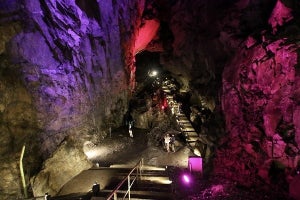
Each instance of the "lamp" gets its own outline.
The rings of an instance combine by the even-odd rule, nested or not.
[[[150,70],[148,73],[148,74],[150,77],[154,77],[157,76],[158,72],[159,71],[154,70]]]
[[[181,175],[181,182],[183,187],[188,188],[192,186],[193,184],[193,178],[191,173],[186,172],[182,174]]]

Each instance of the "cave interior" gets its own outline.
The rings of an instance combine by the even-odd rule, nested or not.
[[[144,150],[141,146],[157,148],[147,164],[153,164],[153,157],[158,157],[154,165],[168,165],[163,142],[166,133],[175,134],[177,149],[187,149],[185,155],[175,154],[169,159],[186,164],[189,156],[200,156],[203,160],[203,178],[213,181],[207,199],[240,199],[232,194],[244,191],[243,199],[291,199],[300,200],[300,32],[300,2],[296,0],[140,0],[134,1],[116,0],[1,0],[0,5],[0,172],[2,179],[0,186],[0,199],[21,199],[42,196],[48,191],[54,197],[59,194],[69,181],[84,171],[99,165],[100,161],[105,165],[126,162],[126,149],[139,158]],[[186,199],[200,199],[209,190],[199,185],[190,194],[184,193]],[[133,131],[133,140],[128,133],[128,125],[132,121],[129,131]],[[231,190],[225,186],[227,180],[232,182]],[[187,125],[178,119],[182,115]],[[136,146],[136,152],[131,151],[130,146]],[[186,131],[188,125],[193,131]],[[116,163],[108,163],[109,158]]]

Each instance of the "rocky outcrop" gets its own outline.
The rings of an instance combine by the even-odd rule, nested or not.
[[[88,169],[93,165],[87,158],[82,149],[78,148],[74,145],[68,142],[64,142],[57,150],[53,155],[55,155],[48,159],[44,164],[43,168],[40,173],[36,176],[32,178],[31,183],[32,188],[34,196],[43,196],[47,192],[52,196],[58,193],[62,186],[66,183],[72,178],[78,174],[82,171]]]
[[[168,36],[163,42],[165,51],[161,54],[161,62],[164,67],[173,73],[171,74],[180,82],[182,90],[191,91],[191,95],[192,104],[197,104],[205,107],[213,111],[219,104],[219,89],[221,86],[222,73],[225,64],[238,50],[240,44],[246,39],[249,34],[257,35],[257,31],[266,26],[274,4],[273,0],[256,1],[226,1],[222,0],[218,1],[204,1],[198,0],[191,2],[178,0],[171,3],[167,4],[168,8],[161,20],[162,25],[167,24],[161,28],[161,38]],[[262,19],[260,20],[252,20],[254,19]]]
[[[19,178],[17,178],[20,173],[19,168],[18,158],[17,156],[13,156],[9,158],[7,157],[1,157],[0,174],[2,178],[2,182],[1,180],[0,185],[1,190],[0,199],[12,199],[11,197],[21,198],[22,196],[22,191]]]
[[[299,146],[299,93],[298,89],[299,81],[299,38],[286,35],[286,31],[297,23],[296,19],[290,24],[283,28],[283,23],[291,19],[291,9],[285,7],[279,0],[273,11],[269,20],[273,29],[272,33],[265,30],[259,39],[248,38],[244,44],[225,68],[223,74],[222,108],[225,116],[227,134],[221,144],[215,164],[218,173],[221,173],[228,177],[234,178],[246,185],[250,185],[254,183],[256,178],[261,179],[265,182],[282,185],[282,189],[286,189],[289,181],[285,178],[294,175],[298,164],[300,151]],[[280,29],[282,30],[275,35],[273,34]]]
[[[76,135],[81,144],[86,140],[92,139],[97,141],[106,136],[110,129],[121,125],[128,105],[128,98],[135,82],[134,78],[134,45],[142,19],[145,1],[136,2],[118,1],[65,1],[61,0],[51,1],[14,0],[1,2],[1,22],[6,26],[0,27],[1,79],[0,113],[1,142],[4,146],[0,148],[0,153],[6,156],[14,154],[18,157],[20,149],[24,143],[30,144],[30,148],[26,149],[24,160],[25,173],[27,179],[40,168],[40,163],[50,157],[57,157],[57,148],[72,135]],[[50,177],[49,182],[40,186],[44,188],[49,186],[55,193],[63,183],[78,172],[64,172],[68,175],[60,181],[57,177],[52,179],[51,168],[55,168],[56,162],[48,161],[44,169]],[[15,180],[19,179],[19,173],[10,174]],[[40,194],[45,191],[35,186],[36,193]],[[10,185],[1,184],[1,191],[7,189]],[[81,145],[77,145],[80,150],[75,148],[68,151],[82,151]],[[44,181],[36,178],[34,184]],[[10,189],[16,191],[21,195],[21,190]],[[45,177],[42,172],[37,177]],[[31,155],[31,151],[39,152]],[[71,167],[65,170],[74,170]]]

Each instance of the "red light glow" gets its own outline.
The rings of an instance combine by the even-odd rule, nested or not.
[[[159,21],[155,20],[145,20],[144,24],[143,25],[138,31],[138,33],[135,42],[134,54],[136,54],[145,49],[149,42],[154,38],[157,33],[158,29],[160,25]]]

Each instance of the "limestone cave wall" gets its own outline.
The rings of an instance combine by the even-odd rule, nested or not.
[[[67,180],[82,170],[90,166],[82,150],[82,144],[86,141],[96,142],[105,137],[109,129],[122,125],[123,115],[127,110],[129,96],[134,83],[134,43],[141,21],[145,1],[116,1],[76,0],[72,1],[58,0],[53,1],[41,0],[1,1],[0,52],[1,59],[0,64],[0,98],[1,157],[0,174],[4,181],[0,182],[1,199],[24,195],[20,185],[19,159],[22,146],[26,146],[24,161],[25,176],[28,187],[30,177],[39,170],[43,170],[41,174],[33,180],[32,185],[35,195],[43,195],[47,187],[54,195]],[[57,165],[40,164],[50,156],[59,164],[60,160],[69,163],[64,171],[57,171]],[[82,163],[76,172],[72,169],[80,159]],[[74,152],[74,159],[65,159],[70,151]],[[67,143],[67,149],[63,146]]]
[[[277,184],[281,185],[280,189],[294,188],[298,187],[292,182],[299,178],[297,172],[299,165],[299,130],[299,29],[299,16],[294,9],[299,9],[299,5],[288,3],[284,1],[277,1],[268,19],[269,26],[258,34],[249,36],[238,48],[237,52],[224,68],[222,79],[222,107],[226,124],[226,135],[220,143],[219,150],[216,157],[216,172],[237,180],[241,183],[247,185],[262,183]]]
[[[179,80],[182,87],[191,93],[191,103],[201,105],[217,113],[221,110],[224,117],[226,132],[222,133],[215,129],[207,133],[216,135],[218,144],[216,155],[211,155],[215,160],[214,164],[215,172],[237,180],[247,186],[257,182],[280,183],[286,190],[289,184],[293,187],[291,181],[295,176],[296,171],[299,166],[299,108],[298,104],[299,49],[299,2],[295,1],[276,0],[254,1],[195,1],[191,2],[178,0],[164,5],[170,9],[160,18],[169,26],[161,31],[161,38],[169,34],[173,36],[163,43],[164,50],[161,54],[161,63]]]

